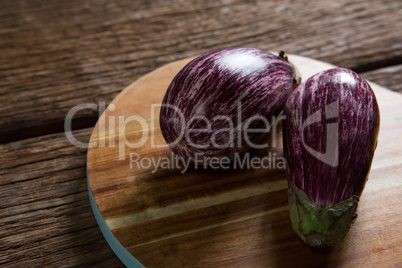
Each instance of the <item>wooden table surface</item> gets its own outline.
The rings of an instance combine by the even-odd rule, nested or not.
[[[169,62],[226,47],[244,46],[273,51],[282,50],[355,70],[365,78],[391,90],[402,92],[402,2],[377,0],[359,1],[242,1],[238,0],[174,1],[140,1],[136,0],[110,1],[101,0],[85,1],[26,1],[4,0],[0,7],[0,253],[0,266],[8,267],[122,267],[122,263],[114,254],[103,237],[92,213],[88,197],[86,177],[86,149],[73,146],[63,133],[66,114],[76,105],[86,103],[107,104],[124,88],[143,75]],[[94,109],[84,109],[75,114],[73,121],[73,135],[78,141],[87,142],[100,113]]]

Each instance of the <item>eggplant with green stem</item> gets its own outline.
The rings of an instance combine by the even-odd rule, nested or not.
[[[288,194],[289,200],[290,217],[293,228],[300,238],[309,245],[315,247],[324,247],[333,245],[345,237],[357,215],[356,213],[358,202],[367,181],[378,139],[380,120],[380,113],[375,95],[369,84],[355,72],[344,68],[334,68],[316,74],[297,87],[286,102],[284,113],[286,119],[283,125],[284,154],[286,161],[286,169],[289,186]]]

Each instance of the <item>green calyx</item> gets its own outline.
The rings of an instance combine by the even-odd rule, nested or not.
[[[357,216],[356,212],[359,199],[356,195],[333,206],[323,209],[316,206],[302,190],[299,190],[292,182],[288,190],[290,217],[293,228],[300,238],[308,245],[314,247],[327,247],[335,244],[344,238],[348,232],[351,225]]]
[[[290,61],[289,61],[288,57],[285,52],[286,51],[281,50],[279,53],[279,57],[286,61],[292,65],[295,71],[295,75],[294,80],[297,85],[300,85],[302,80],[301,74],[296,65],[295,65]]]

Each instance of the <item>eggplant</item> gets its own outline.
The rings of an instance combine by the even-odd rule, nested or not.
[[[251,149],[262,145],[258,143],[269,129],[269,124],[272,116],[277,116],[283,109],[287,99],[300,82],[300,78],[292,64],[288,62],[287,57],[282,51],[279,56],[254,48],[228,48],[203,55],[191,61],[174,77],[165,94],[160,111],[160,126],[163,137],[174,153],[186,159],[207,164],[209,158],[227,158],[231,159]]]
[[[357,215],[356,213],[358,202],[367,181],[378,139],[380,123],[380,112],[374,92],[368,83],[356,73],[348,69],[342,68],[334,68],[316,74],[297,87],[287,101],[284,110],[285,120],[283,124],[283,133],[284,155],[286,162],[286,173],[289,186],[288,193],[291,225],[299,237],[309,245],[313,247],[324,247],[336,244],[345,237]]]

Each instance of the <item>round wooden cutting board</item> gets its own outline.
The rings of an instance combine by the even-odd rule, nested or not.
[[[401,106],[402,97],[398,94],[371,83],[377,97],[381,112],[380,138],[369,179],[359,205],[357,220],[342,243],[330,249],[318,250],[307,247],[292,229],[288,214],[287,185],[283,162],[280,128],[267,138],[271,145],[269,150],[254,153],[265,160],[264,165],[223,168],[186,167],[170,150],[165,144],[159,128],[159,110],[165,92],[173,77],[190,59],[185,59],[164,66],[146,75],[123,90],[113,101],[100,118],[93,131],[87,160],[88,186],[91,204],[98,223],[108,243],[125,265],[129,267],[221,267],[294,267],[334,265],[371,267],[396,264],[401,255],[400,245],[401,214],[400,197],[402,165],[402,154],[399,141],[402,134]],[[303,81],[317,72],[334,67],[322,62],[290,54],[289,59],[301,70]]]

